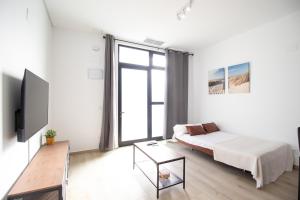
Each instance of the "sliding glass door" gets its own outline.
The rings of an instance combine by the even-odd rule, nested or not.
[[[122,81],[121,87],[122,93],[121,99],[122,105],[122,110],[121,115],[122,124],[121,128],[122,134],[121,142],[135,140],[144,139],[148,137],[148,122],[147,115],[148,117],[147,104],[148,100],[147,99],[147,70],[139,70],[133,69],[123,68],[121,69]]]
[[[162,53],[120,45],[119,46],[119,124],[119,146],[129,145],[135,142],[156,139],[162,139],[164,124],[164,107],[165,85],[165,55]]]

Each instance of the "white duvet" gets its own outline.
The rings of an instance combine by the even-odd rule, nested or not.
[[[236,135],[224,132],[218,131],[219,132],[210,133],[210,134],[194,136],[190,136],[189,134],[182,134],[175,137],[178,139],[194,145],[199,146],[210,149],[212,150],[215,145],[216,144],[221,142],[230,140],[238,137]]]
[[[294,160],[292,150],[288,144],[276,142],[267,141],[255,138],[223,132],[220,131],[204,135],[190,136],[186,131],[185,125],[176,125],[174,128],[174,133],[173,138],[181,140],[187,143],[199,146],[213,150],[214,154],[214,159],[216,160],[238,168],[250,171],[256,181],[257,188],[274,181],[284,172],[292,170]]]

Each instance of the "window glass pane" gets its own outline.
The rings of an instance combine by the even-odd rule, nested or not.
[[[165,55],[153,54],[153,64],[154,66],[165,67],[166,65],[166,60]]]
[[[119,51],[119,62],[127,63],[132,64],[142,65],[145,66],[149,66],[149,52],[147,51],[136,49],[124,47],[120,46]]]
[[[151,70],[152,80],[152,102],[164,102],[165,96],[165,71],[163,70],[153,70],[155,69]]]
[[[163,136],[164,124],[164,105],[152,105],[152,137],[154,137]]]
[[[122,136],[121,141],[127,141],[147,138],[148,131],[147,108],[148,103],[147,98],[147,71],[143,70],[138,70],[122,68],[122,95],[121,99],[122,107],[122,112],[121,116],[122,122]]]

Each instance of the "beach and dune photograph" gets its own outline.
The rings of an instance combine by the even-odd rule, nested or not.
[[[213,70],[212,70],[208,72],[208,80],[209,94],[224,94],[225,92],[225,68],[221,68]]]
[[[240,64],[228,67],[228,92],[231,93],[250,93],[250,64],[248,63],[242,63],[244,64]]]

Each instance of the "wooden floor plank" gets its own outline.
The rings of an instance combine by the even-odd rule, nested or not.
[[[246,173],[241,170],[216,162],[210,157],[204,154],[190,149],[182,145],[174,143],[166,143],[167,147],[172,149],[177,152],[186,156],[186,190],[182,190],[182,184],[160,191],[160,200],[197,200],[201,199],[210,200],[295,200],[297,199],[298,170],[284,173],[276,182],[267,185],[260,189],[256,189],[256,185],[250,173]],[[132,147],[123,147],[106,153],[94,152],[90,152],[71,155],[69,184],[67,190],[67,199],[75,200],[80,199],[91,200],[96,199],[117,200],[115,199],[148,200],[156,200],[156,195],[155,188],[144,176],[138,169],[132,170]],[[172,170],[179,172],[182,170],[181,165],[175,163]]]

